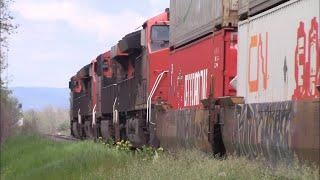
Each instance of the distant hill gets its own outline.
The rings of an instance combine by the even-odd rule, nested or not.
[[[58,88],[36,87],[11,87],[13,88],[9,88],[13,91],[13,95],[22,103],[22,106],[23,110],[33,109],[38,110],[40,110],[45,107],[50,105],[55,107],[64,108],[69,108],[69,89],[67,88]]]

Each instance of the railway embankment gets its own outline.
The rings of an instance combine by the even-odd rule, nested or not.
[[[295,163],[289,166],[285,165],[278,165],[277,167],[266,165],[264,161],[260,160],[249,160],[244,157],[235,157],[231,156],[223,160],[219,160],[197,151],[182,151],[172,155],[168,153],[157,151],[157,153],[147,148],[139,151],[132,151],[128,150],[129,145],[124,142],[119,143],[114,146],[104,142],[96,143],[92,141],[58,141],[49,137],[34,135],[22,135],[12,138],[7,141],[1,150],[1,179],[319,179],[319,168]]]

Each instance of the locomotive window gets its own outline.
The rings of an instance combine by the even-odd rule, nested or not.
[[[169,26],[167,25],[153,25],[151,31],[151,50],[154,51],[160,50],[168,47],[169,45]]]
[[[97,73],[98,69],[98,63],[96,61],[94,64],[94,72]]]
[[[91,93],[91,82],[89,77],[86,77],[82,79],[83,89],[83,93],[87,94],[88,95],[92,94]]]
[[[69,89],[72,90],[73,90],[75,86],[74,85],[74,81],[72,80],[70,81],[69,82]]]
[[[79,80],[76,80],[72,81],[72,88],[74,92],[79,93],[81,92],[81,88],[82,88],[80,84]]]
[[[104,70],[108,70],[109,67],[107,63],[109,62],[103,62],[103,65],[102,66]]]

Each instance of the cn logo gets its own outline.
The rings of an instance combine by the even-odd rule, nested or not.
[[[249,67],[248,74],[249,92],[256,92],[260,89],[261,85],[260,85],[262,80],[262,87],[264,90],[267,89],[268,81],[268,35],[267,31],[264,35],[260,34],[252,36],[251,36],[250,40],[249,55]]]
[[[300,22],[297,31],[297,43],[295,51],[295,78],[296,84],[293,96],[291,97],[295,100],[300,99],[307,99],[312,98],[319,97],[319,93],[315,86],[320,85],[320,59],[319,36],[319,26],[316,20],[315,16],[311,21],[311,25],[308,34],[308,39],[305,30],[305,26],[304,22]]]
[[[207,83],[208,69],[204,69],[190,74],[185,75],[184,94],[184,106],[195,106],[200,104],[200,100],[206,99],[207,97]]]

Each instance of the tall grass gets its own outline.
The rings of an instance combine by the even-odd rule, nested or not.
[[[183,151],[173,155],[165,155],[155,161],[147,162],[140,162],[142,161],[135,162],[129,167],[127,167],[118,171],[113,175],[113,179],[130,179],[134,180],[153,179],[164,179],[168,180],[183,179],[241,179],[245,180],[250,179],[312,179],[319,180],[319,169],[315,167],[302,166],[298,164],[295,164],[289,167],[285,165],[279,165],[275,168],[269,166],[263,161],[259,160],[255,162],[243,157],[239,157],[229,156],[228,158],[221,160],[213,158],[198,151]]]
[[[112,149],[107,149],[104,145],[86,141],[82,142],[59,142],[46,139],[36,135],[28,135],[13,138],[7,141],[1,154],[1,179],[96,179],[91,175],[97,174],[101,177],[107,178],[114,169],[120,168],[135,159],[130,154]]]
[[[87,141],[81,142],[58,142],[33,135],[15,137],[7,141],[1,155],[1,179],[134,179],[236,179],[319,179],[319,168],[314,167],[302,166],[295,164],[291,166],[279,166],[276,168],[272,168],[261,161],[251,161],[245,158],[233,157],[231,156],[224,160],[219,160],[197,151],[182,151],[173,155],[166,153],[147,158],[143,155],[122,150],[99,143],[95,143]]]

